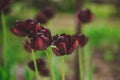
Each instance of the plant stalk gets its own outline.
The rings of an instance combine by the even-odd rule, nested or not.
[[[79,69],[80,71],[79,70],[80,74],[80,80],[84,80],[83,73],[83,60],[82,49],[80,47],[78,50],[79,57],[78,55],[79,59]]]
[[[3,59],[4,63],[4,67],[6,68],[7,62],[7,54],[6,56],[7,48],[7,32],[5,19],[4,12],[1,11],[1,18],[2,22],[3,34],[3,55],[4,61]]]
[[[65,61],[64,60],[64,56],[62,56],[62,80],[65,80],[65,72],[64,67]]]
[[[35,68],[35,72],[37,79],[38,80],[39,80],[39,76],[38,69],[35,56],[34,51],[33,49],[32,51],[32,56]]]
[[[49,61],[50,70],[52,78],[52,80],[55,80],[54,69],[52,61],[51,56],[46,49],[46,55]]]

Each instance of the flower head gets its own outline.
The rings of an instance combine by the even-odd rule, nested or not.
[[[46,24],[47,23],[49,19],[53,18],[55,14],[55,9],[51,7],[47,7],[45,8],[35,17],[35,21],[38,23],[42,24]]]
[[[50,19],[55,16],[56,10],[55,12],[55,8],[51,7],[47,7],[43,9],[42,12],[48,19]]]
[[[48,21],[47,17],[42,13],[39,13],[35,18],[36,22],[42,24],[46,24]]]
[[[88,41],[88,37],[83,34],[79,33],[80,34],[76,34],[75,36],[79,43],[80,48],[81,47],[84,47]]]
[[[49,76],[49,71],[46,67],[46,62],[42,59],[38,59],[36,60],[37,66],[39,73],[40,74],[43,76]],[[35,62],[31,61],[28,63],[28,67],[32,70],[35,71],[35,68],[34,63]]]
[[[55,36],[54,39],[55,39],[52,43],[53,48],[52,49],[54,53],[58,56],[67,55],[71,54],[76,48],[78,43],[76,39],[76,38],[73,37],[69,35],[63,34],[59,36]]]
[[[29,35],[30,41],[25,41],[24,44],[25,48],[27,51],[31,51],[31,49],[36,50],[34,51],[39,50],[43,50],[47,49],[47,48],[51,43],[52,39],[50,30],[41,26],[37,26],[40,27],[35,30],[37,31],[35,31]]]
[[[22,37],[29,36],[35,32],[39,29],[41,28],[39,27],[40,25],[35,23],[34,20],[30,19],[26,19],[28,20],[22,21],[17,20],[15,23],[14,27],[9,29],[11,30],[11,32],[16,35]]]
[[[6,9],[10,7],[9,6],[12,2],[14,0],[0,0],[0,11],[4,10],[3,11]]]
[[[90,22],[93,18],[93,16],[92,12],[88,9],[79,9],[81,10],[77,11],[76,16],[78,21],[84,23]]]
[[[15,23],[14,27],[10,29],[12,33],[18,36],[23,37],[24,37],[30,34],[33,29],[35,28],[34,23],[35,22],[31,19],[27,19],[26,21],[21,21],[17,20]]]

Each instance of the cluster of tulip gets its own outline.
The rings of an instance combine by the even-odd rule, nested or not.
[[[33,50],[36,51],[41,50],[45,50],[50,46],[52,46],[52,49],[55,54],[55,55],[59,56],[72,54],[75,49],[76,49],[78,45],[81,47],[82,47],[87,43],[88,39],[88,37],[83,34],[79,33],[71,36],[72,35],[67,34],[63,34],[59,35],[58,34],[53,36],[51,35],[51,31],[47,28],[44,27],[40,24],[44,24],[47,23],[48,20],[54,16],[55,12],[54,10],[50,8],[45,8],[47,9],[42,10],[42,12],[33,19],[28,19],[24,21],[16,21],[14,27],[10,29],[12,33],[13,33],[18,36],[22,37],[26,37],[26,35],[29,39],[30,40],[25,40],[24,42],[24,46],[27,51],[30,52]],[[85,9],[78,11],[76,14],[78,21],[83,22],[88,22],[92,19],[92,15],[90,11],[91,10],[83,10]],[[43,75],[43,74],[48,75],[48,74],[44,72],[49,72],[45,67],[44,68],[45,64],[43,60],[42,59],[38,59],[37,61],[36,59],[38,69],[40,74]],[[28,64],[31,69],[34,70],[35,70],[33,63],[34,62],[31,62]],[[41,69],[38,68],[40,67]]]
[[[10,31],[14,34],[20,37],[28,37],[28,40],[24,40],[24,47],[26,51],[30,52],[34,51],[45,50],[50,46],[52,47],[52,49],[56,56],[70,55],[77,47],[78,46],[82,47],[87,43],[88,39],[88,37],[81,33],[78,33],[74,35],[64,34],[59,35],[57,34],[53,36],[51,35],[51,31],[47,28],[42,26],[42,24],[46,24],[55,14],[55,9],[50,7],[48,7],[44,9],[33,19],[28,19],[24,21],[17,20],[15,23],[13,28],[10,28]],[[88,9],[80,9],[76,14],[76,18],[80,23],[84,23],[89,22],[93,19],[93,16],[90,10]],[[48,76],[49,75],[49,71],[46,67],[45,61],[42,59],[37,59],[36,62],[39,73],[44,76]],[[10,3],[14,0],[0,0],[0,11],[4,11],[9,8]],[[35,66],[33,61],[32,61],[28,63],[28,65],[31,69],[35,71]]]

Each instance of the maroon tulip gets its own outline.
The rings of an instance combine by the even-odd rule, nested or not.
[[[11,12],[11,8],[7,8],[3,10],[4,14],[9,14]]]
[[[76,48],[78,43],[76,39],[76,38],[73,37],[69,35],[63,34],[59,36],[55,36],[54,39],[55,39],[52,43],[53,48],[52,49],[56,56],[57,55],[58,56],[67,55],[71,54]]]
[[[45,8],[35,17],[35,21],[38,23],[42,24],[46,24],[50,18],[51,19],[55,14],[55,9],[51,7],[47,7]]]
[[[0,11],[4,11],[5,9],[9,8],[9,6],[12,2],[14,0],[0,0]]]
[[[89,22],[93,19],[93,15],[91,11],[88,9],[82,9],[80,10],[76,13],[77,19],[79,22],[85,23]]]
[[[52,39],[50,31],[46,28],[44,28],[41,26],[38,27],[40,28],[37,28],[35,32],[34,32],[29,35],[30,41],[25,41],[24,44],[26,50],[30,52],[31,50],[32,49],[36,51],[37,50],[43,50],[47,49],[47,48],[51,43]]]
[[[42,24],[46,24],[48,21],[47,17],[42,13],[38,14],[35,18],[36,22]]]
[[[40,71],[39,71],[42,76],[49,76],[50,74],[50,73],[49,69],[45,68],[43,69]]]
[[[47,7],[43,9],[41,13],[42,13],[49,19],[50,19],[55,16],[56,10],[55,12],[55,8],[51,7]]]
[[[88,41],[88,37],[80,33],[74,36],[77,38],[77,39],[79,43],[80,48],[81,47],[84,47]]]
[[[36,29],[35,28],[34,21],[32,19],[28,19],[25,21],[16,21],[14,26],[15,27],[10,29],[12,33],[18,36],[23,37],[24,37],[30,34],[32,30]]]
[[[38,70],[40,75],[45,76],[49,76],[49,71],[46,67],[46,62],[42,59],[37,59],[36,61]],[[31,60],[28,64],[29,68],[34,71],[35,71],[35,68],[33,60],[32,62]]]

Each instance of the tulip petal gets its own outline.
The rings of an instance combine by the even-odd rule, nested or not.
[[[26,51],[31,52],[32,50],[31,46],[28,42],[27,40],[25,43],[24,41],[24,47]]]
[[[64,42],[61,42],[57,47],[61,53],[66,54],[67,54],[67,48]]]
[[[60,56],[64,54],[63,53],[59,53],[61,52],[56,48],[52,48],[52,49],[56,56]]]
[[[20,37],[25,37],[26,35],[26,33],[24,33],[15,28],[10,28],[10,31],[14,34]]]
[[[78,42],[75,38],[71,43],[70,48],[68,50],[68,54],[70,54],[77,48]]]
[[[46,49],[46,45],[45,45],[43,40],[40,38],[38,38],[35,43],[35,45],[36,49],[41,50],[42,50]]]

